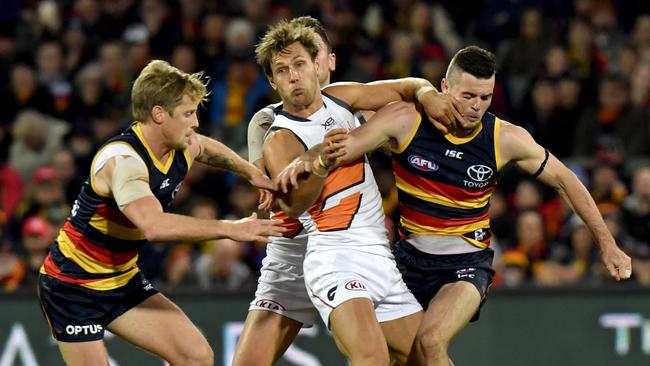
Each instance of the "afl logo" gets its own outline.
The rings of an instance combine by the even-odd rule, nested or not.
[[[408,157],[408,162],[417,169],[423,171],[429,171],[431,172],[439,170],[439,165],[434,162],[427,159],[421,156],[417,155],[412,155]]]
[[[491,178],[493,174],[493,170],[491,168],[484,165],[472,165],[467,169],[467,173],[470,178],[478,182],[482,182],[486,181]]]

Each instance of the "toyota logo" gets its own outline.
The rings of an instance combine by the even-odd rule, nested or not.
[[[493,174],[493,170],[489,167],[484,165],[472,165],[467,169],[467,173],[470,178],[478,182],[482,182],[486,181],[491,178]]]

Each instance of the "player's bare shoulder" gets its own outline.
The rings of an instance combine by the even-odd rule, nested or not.
[[[539,149],[537,144],[529,132],[522,127],[504,120],[500,120],[499,137],[499,143],[500,149],[504,163],[513,160],[519,160],[527,157]]]

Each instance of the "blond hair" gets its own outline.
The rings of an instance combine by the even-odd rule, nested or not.
[[[142,122],[146,121],[150,114],[151,110],[154,106],[161,106],[172,116],[176,107],[181,103],[183,96],[187,95],[194,101],[205,102],[208,94],[206,86],[207,82],[203,80],[203,72],[189,74],[184,72],[164,61],[160,60],[153,60],[143,69],[133,85],[131,98],[132,104],[132,112],[135,120]]]
[[[263,37],[261,41],[255,49],[257,61],[263,68],[267,76],[272,77],[272,71],[271,64],[273,57],[292,44],[298,41],[306,50],[314,61],[318,53],[318,44],[315,37],[315,32],[313,28],[300,24],[290,23],[284,19],[274,26],[270,27]]]

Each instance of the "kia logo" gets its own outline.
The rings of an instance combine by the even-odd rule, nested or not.
[[[256,306],[272,310],[285,310],[284,306],[272,300],[266,299],[259,299],[255,304]]]
[[[482,182],[486,181],[491,178],[493,174],[493,170],[489,167],[484,165],[472,165],[467,169],[467,173],[470,178],[478,182]]]
[[[347,282],[345,286],[345,289],[355,291],[365,291],[366,289],[365,285],[362,283],[358,281],[354,280]]]
[[[438,164],[423,157],[418,155],[413,155],[409,156],[408,161],[411,165],[418,169],[422,171],[435,171],[439,169],[439,168]]]

